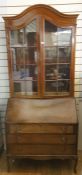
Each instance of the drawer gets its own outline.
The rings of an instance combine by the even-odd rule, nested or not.
[[[76,153],[76,147],[73,145],[69,145],[65,146],[63,145],[38,145],[40,144],[36,145],[28,145],[24,144],[26,145],[14,144],[15,145],[9,144],[7,148],[7,154],[18,155],[24,155],[22,156],[27,155],[49,155],[47,156],[51,155],[49,156],[54,155],[52,156],[57,155],[75,155]]]
[[[27,144],[76,144],[76,136],[75,134],[67,135],[62,134],[58,135],[57,133],[57,135],[53,134],[44,134],[40,133],[42,134],[8,134],[7,137],[7,143],[12,143]]]
[[[48,134],[19,134],[17,137],[17,142],[20,143],[36,144],[76,144],[76,135],[64,135],[60,134],[62,135]]]
[[[7,128],[7,132],[10,133],[52,133],[56,134],[57,132],[57,134],[68,133],[66,134],[72,133],[76,133],[76,127],[77,129],[76,125],[72,125],[66,124],[68,125],[62,124],[52,124],[38,123],[37,124],[35,123],[32,124],[30,123],[28,124],[13,124],[9,125],[8,123]]]

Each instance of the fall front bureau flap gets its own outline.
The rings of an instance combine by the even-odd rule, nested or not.
[[[24,99],[10,98],[8,102],[7,110],[7,114],[6,116],[7,122],[17,123],[15,122],[22,123],[56,123],[77,123],[77,117],[76,112],[75,99],[73,98],[68,98],[44,99]]]

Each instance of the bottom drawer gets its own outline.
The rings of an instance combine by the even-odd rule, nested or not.
[[[8,154],[21,155],[54,155],[52,156],[57,155],[72,155],[76,154],[76,146],[74,145],[25,145],[21,144],[23,145],[10,144],[9,146],[8,144],[7,151]]]

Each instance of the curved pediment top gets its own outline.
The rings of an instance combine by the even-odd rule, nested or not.
[[[26,23],[26,20],[36,17],[38,15],[45,16],[49,18],[51,17],[54,21],[58,21],[58,22],[61,26],[61,23],[66,26],[67,25],[72,25],[72,26],[76,24],[76,20],[78,16],[78,14],[72,14],[70,15],[62,13],[50,6],[42,4],[37,4],[39,5],[34,5],[26,9],[21,13],[15,16],[5,17],[2,18],[6,21],[4,22],[6,22],[15,27],[17,26],[21,26],[23,24],[21,23]],[[60,22],[61,21],[63,22]]]

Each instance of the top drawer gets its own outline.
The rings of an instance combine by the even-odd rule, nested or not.
[[[7,124],[7,128],[6,128],[8,133],[59,133],[57,134],[68,133],[66,134],[71,133],[76,133],[77,125],[73,124],[75,125],[71,124],[73,125],[69,124],[55,124],[49,123],[51,124],[47,123],[49,124],[45,123],[33,123],[25,124],[27,123],[23,124],[25,123],[21,124]]]

